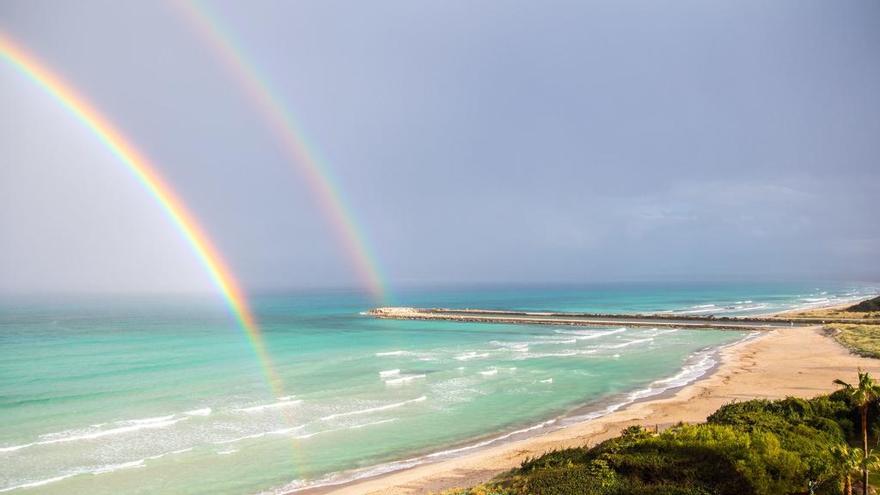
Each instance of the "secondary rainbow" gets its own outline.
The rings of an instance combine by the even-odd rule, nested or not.
[[[20,72],[56,99],[95,135],[133,174],[161,206],[185,239],[223,296],[232,312],[247,336],[256,354],[271,389],[277,398],[284,395],[284,387],[279,377],[275,374],[258,326],[241,289],[217,249],[178,196],[166,183],[146,156],[135,148],[127,138],[70,85],[48,69],[0,31],[0,56]]]
[[[243,51],[228,33],[223,30],[217,20],[203,7],[194,2],[182,0],[172,2],[207,45],[235,79],[247,97],[262,116],[266,124],[279,141],[289,161],[302,172],[325,214],[340,238],[362,282],[378,303],[387,303],[388,294],[376,260],[362,231],[358,226],[355,217],[346,203],[328,168],[317,158],[318,153],[309,143],[293,115],[287,111],[280,97],[270,90],[270,85],[245,55]]]

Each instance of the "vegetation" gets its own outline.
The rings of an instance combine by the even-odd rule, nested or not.
[[[521,466],[489,483],[468,489],[448,492],[457,495],[612,495],[635,494],[664,495],[816,494],[823,495],[851,494],[854,487],[867,494],[867,469],[877,464],[876,456],[866,447],[877,444],[879,429],[877,398],[880,387],[866,374],[860,373],[858,385],[849,385],[832,394],[807,400],[794,398],[775,401],[757,400],[725,405],[710,416],[706,424],[679,425],[658,434],[639,427],[628,428],[618,437],[589,448],[583,447],[550,452],[540,457],[524,461]]]
[[[847,311],[854,312],[880,312],[880,296],[879,296],[872,299],[866,300],[854,305],[847,308]]]
[[[858,384],[854,386],[840,379],[835,380],[835,383],[842,386],[844,391],[848,394],[852,403],[859,409],[863,451],[863,459],[868,459],[870,452],[868,441],[868,410],[871,405],[875,403],[880,396],[880,385],[877,385],[867,372],[863,373],[860,370],[858,374],[859,379]],[[863,461],[862,471],[863,495],[868,495],[868,465]]]
[[[814,318],[847,319],[847,322],[825,324],[826,330],[840,343],[855,353],[865,357],[880,358],[880,316],[880,297],[876,297],[845,308],[819,308],[790,313],[785,315],[796,318]]]
[[[803,318],[817,318],[840,319],[863,320],[875,320],[880,318],[880,295],[876,298],[870,299],[848,307],[826,307],[788,312],[780,315],[784,317]]]
[[[834,448],[832,452],[836,463],[840,469],[840,473],[843,479],[843,493],[846,495],[852,495],[852,477],[860,475],[863,463],[864,456],[861,450],[846,445],[842,445]]]
[[[829,324],[825,326],[832,334],[835,339],[853,352],[865,357],[880,358],[880,325],[848,324]]]

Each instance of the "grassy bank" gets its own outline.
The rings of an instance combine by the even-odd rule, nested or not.
[[[837,341],[855,353],[865,357],[880,358],[880,325],[855,323],[829,323],[824,326]],[[814,318],[823,318],[880,319],[880,297],[872,299],[866,300],[854,305],[844,308],[825,308],[802,311],[790,314],[792,316]]]
[[[880,358],[880,325],[840,324],[828,324],[826,327],[837,341],[855,353],[867,357],[876,358]]]

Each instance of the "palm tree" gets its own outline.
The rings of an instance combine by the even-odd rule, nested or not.
[[[843,386],[852,399],[852,401],[859,409],[861,417],[861,426],[863,445],[863,459],[869,458],[868,439],[867,416],[869,406],[880,397],[880,386],[873,379],[868,372],[862,373],[860,368],[858,372],[859,381],[857,386],[852,385],[839,379],[834,380],[834,383]],[[868,495],[868,462],[862,462],[862,473],[863,495]]]
[[[852,474],[858,475],[863,466],[864,453],[860,449],[856,449],[844,444],[834,448],[832,453],[842,478],[844,495],[852,495]]]

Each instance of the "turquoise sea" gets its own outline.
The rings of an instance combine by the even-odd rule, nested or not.
[[[0,493],[116,494],[120,493],[219,494],[283,493],[307,486],[338,482],[431,461],[512,438],[552,429],[571,421],[593,418],[627,403],[691,382],[713,367],[717,348],[750,336],[742,331],[559,327],[375,320],[360,314],[372,306],[366,297],[352,291],[257,294],[250,296],[276,373],[284,383],[283,395],[272,392],[251,344],[216,296],[101,296],[5,297],[0,304]],[[756,314],[858,299],[878,293],[878,285],[850,283],[752,284],[665,284],[654,283],[569,287],[400,289],[394,296],[396,305],[610,312],[672,312],[721,315]]]

